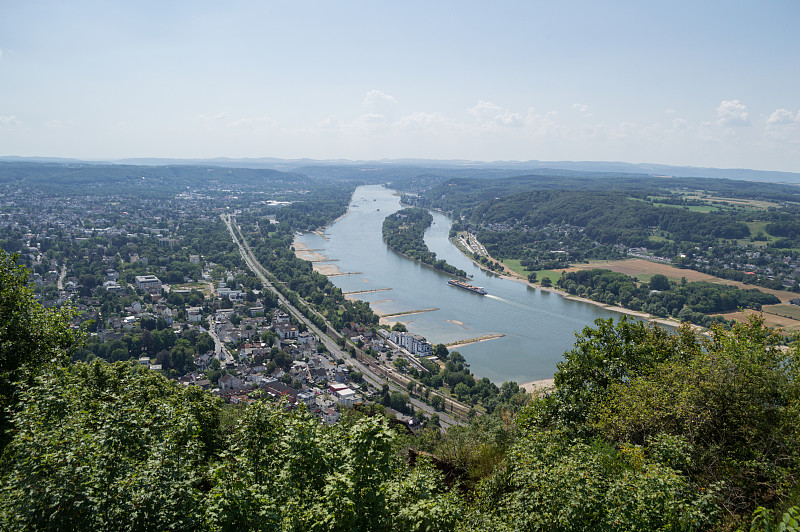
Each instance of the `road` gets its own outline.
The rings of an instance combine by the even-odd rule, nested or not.
[[[287,308],[291,314],[317,336],[323,344],[334,357],[343,359],[347,365],[354,368],[363,374],[366,381],[380,390],[384,384],[388,384],[391,389],[407,393],[406,389],[391,381],[385,380],[340,347],[327,333],[322,331],[310,320],[287,300],[266,276],[269,272],[257,261],[248,244],[244,239],[240,240],[234,230],[235,219],[228,214],[220,214],[221,218],[225,223],[233,240],[246,264],[258,276],[265,288],[276,294],[279,303]],[[412,397],[409,402],[414,405],[415,409],[423,411],[430,415],[437,414],[443,429],[461,423],[445,412],[436,411],[433,407],[417,399]],[[322,318],[317,312],[307,305],[310,310]],[[240,227],[236,224],[236,229],[240,231]]]

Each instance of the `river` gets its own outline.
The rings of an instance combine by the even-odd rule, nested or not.
[[[487,377],[497,384],[507,381],[525,382],[552,377],[563,354],[573,346],[576,332],[593,323],[595,319],[612,317],[616,314],[597,306],[564,298],[558,294],[533,288],[524,283],[501,278],[478,268],[447,239],[451,221],[439,213],[433,213],[433,224],[425,234],[426,245],[441,258],[474,276],[471,284],[485,287],[489,295],[482,296],[448,285],[449,276],[428,266],[412,261],[388,249],[382,239],[382,223],[385,217],[401,208],[399,195],[383,186],[363,186],[356,189],[348,213],[326,229],[324,238],[312,233],[297,236],[297,241],[325,256],[346,275],[331,276],[331,281],[345,292],[382,289],[391,289],[357,295],[381,315],[433,308],[437,310],[397,317],[412,332],[423,335],[432,343],[447,343],[494,334],[505,334],[500,338],[468,345],[456,349],[466,358],[477,378]]]

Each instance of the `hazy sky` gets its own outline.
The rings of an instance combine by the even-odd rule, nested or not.
[[[241,2],[167,1],[149,2],[0,0],[0,155],[94,158],[151,157],[249,157],[381,159],[407,157],[485,160],[600,160],[800,171],[800,3],[796,1],[523,1],[323,1]]]

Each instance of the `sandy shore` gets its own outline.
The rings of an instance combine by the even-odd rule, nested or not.
[[[524,389],[528,393],[541,394],[549,389],[554,387],[554,379],[550,378],[548,379],[542,379],[528,382],[520,385],[520,388]]]
[[[473,340],[470,340],[452,344],[448,344],[447,347],[449,351],[452,351],[468,345],[490,341],[495,339],[500,338],[505,336],[505,334],[495,334],[491,335],[488,335],[485,337]]]

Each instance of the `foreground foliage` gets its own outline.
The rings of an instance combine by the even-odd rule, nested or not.
[[[221,402],[195,387],[183,388],[144,368],[124,362],[110,365],[98,361],[91,365],[77,364],[47,372],[23,392],[15,418],[16,432],[3,457],[0,490],[0,527],[5,529],[54,530],[452,530],[458,513],[454,495],[445,495],[438,474],[423,464],[411,470],[393,449],[397,434],[378,418],[359,420],[350,426],[326,427],[306,411],[287,411],[284,404],[258,403],[249,407],[231,429],[220,427]]]

